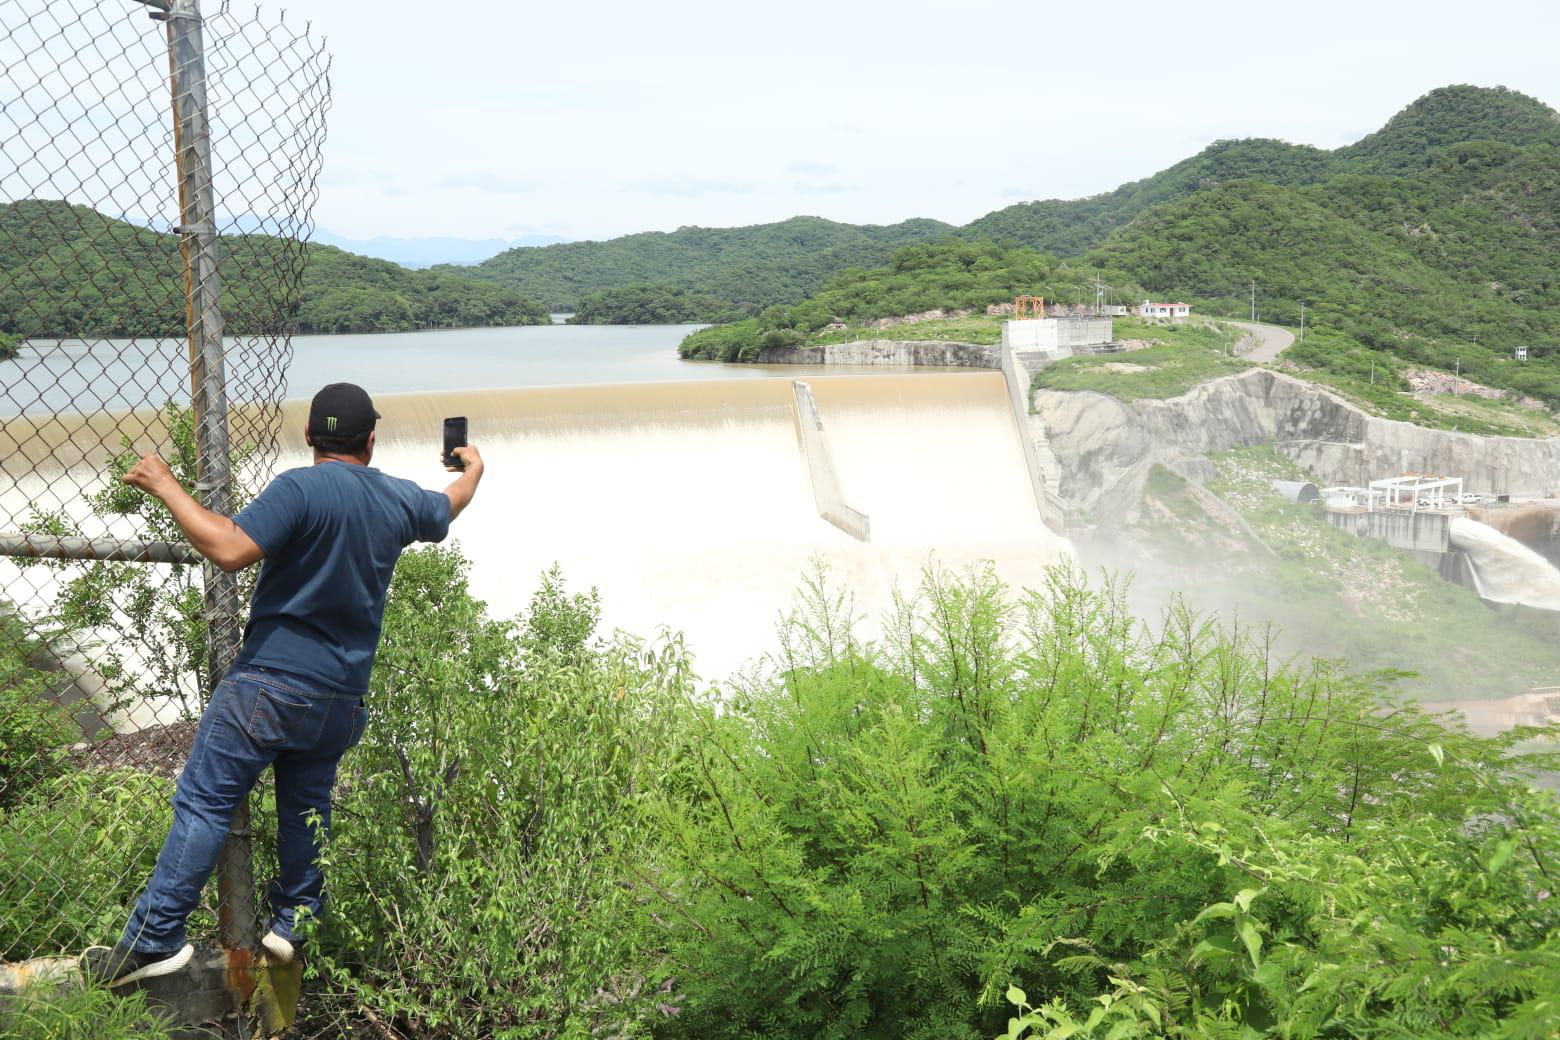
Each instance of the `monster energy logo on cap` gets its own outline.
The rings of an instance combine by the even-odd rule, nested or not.
[[[379,417],[368,394],[361,387],[348,383],[337,383],[326,386],[316,394],[311,403],[308,428],[312,436],[325,436],[354,440],[365,435],[373,430]]]

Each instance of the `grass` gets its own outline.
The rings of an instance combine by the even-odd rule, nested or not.
[[[1560,433],[1560,424],[1546,409],[1527,407],[1512,399],[1492,400],[1471,395],[1418,398],[1412,395],[1404,374],[1410,369],[1432,367],[1411,362],[1399,355],[1369,348],[1352,339],[1329,330],[1310,330],[1305,341],[1294,344],[1281,356],[1278,368],[1300,378],[1327,387],[1370,414],[1426,427],[1484,435],[1543,437]]]
[[[1408,422],[1422,427],[1462,432],[1484,436],[1548,437],[1560,434],[1560,423],[1546,409],[1525,407],[1512,400],[1494,400],[1473,395],[1443,395],[1421,398],[1383,383],[1375,384],[1346,375],[1298,365],[1283,367],[1291,374],[1330,389],[1369,414],[1388,419]]]
[[[149,1009],[142,993],[121,993],[99,988],[67,989],[44,992],[25,991],[20,995],[0,1004],[0,1033],[12,1040],[169,1040],[173,1034],[170,1027]]]
[[[1400,679],[1404,689],[1423,699],[1501,698],[1560,681],[1553,651],[1554,614],[1533,609],[1487,605],[1470,590],[1445,581],[1429,567],[1381,542],[1335,529],[1315,506],[1290,504],[1270,489],[1273,479],[1312,479],[1291,461],[1265,446],[1214,455],[1216,475],[1207,488],[1242,516],[1272,553],[1255,546],[1248,535],[1207,514],[1179,477],[1162,468],[1150,475],[1140,531],[1170,575],[1169,586],[1185,590],[1195,606],[1238,610],[1243,619],[1271,619],[1281,630],[1285,650],[1344,660],[1358,671],[1411,671],[1419,674]]]
[[[1058,362],[1037,374],[1031,390],[1042,388],[1069,391],[1096,391],[1127,401],[1170,398],[1181,395],[1200,383],[1249,368],[1249,364],[1230,354],[1240,334],[1237,330],[1209,321],[1193,321],[1175,325],[1150,323],[1135,319],[1115,319],[1115,339],[1129,343],[1129,351],[1112,355],[1075,357]]]
[[[1000,343],[1003,318],[980,315],[970,315],[965,317],[936,319],[897,325],[882,329],[854,326],[843,329],[824,329],[809,336],[807,342],[814,345],[850,342],[862,340],[925,340],[969,343],[987,345]]]

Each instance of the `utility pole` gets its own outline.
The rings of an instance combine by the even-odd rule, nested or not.
[[[231,471],[218,245],[200,0],[174,0],[166,4],[153,4],[152,17],[167,25],[173,108],[173,135],[180,206],[179,234],[184,266],[192,399],[197,453],[197,490],[202,505],[224,517],[233,512],[233,480]],[[253,950],[256,939],[251,857],[249,800],[245,797],[234,811],[218,868],[218,913],[221,942],[228,950]],[[203,566],[205,619],[207,636],[207,697],[237,655],[241,638],[238,622],[241,606],[236,575],[226,574],[207,561]]]
[[[1302,342],[1304,341],[1305,333],[1305,305],[1302,300],[1300,304],[1300,330],[1299,337]]]
[[[1250,284],[1250,298],[1251,302],[1250,319],[1254,323],[1256,319],[1255,302],[1255,283],[1253,279]]]
[[[1096,308],[1096,317],[1102,312],[1103,306],[1103,290],[1098,272],[1096,272],[1095,290]]]

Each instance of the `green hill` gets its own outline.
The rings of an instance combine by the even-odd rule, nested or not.
[[[667,285],[635,285],[606,290],[588,295],[581,300],[569,320],[570,324],[655,324],[716,323],[736,321],[751,315],[754,307],[743,308],[713,296]]]
[[[958,232],[1000,240],[981,262],[1021,276],[1010,288],[1068,298],[1071,283],[1091,281],[1097,268],[1117,299],[1131,299],[1141,292],[1189,297],[1201,312],[1245,316],[1255,282],[1259,318],[1295,326],[1303,303],[1314,335],[1287,356],[1323,373],[1368,376],[1372,368],[1394,374],[1410,363],[1460,370],[1475,380],[1560,404],[1560,121],[1543,103],[1503,88],[1450,87],[1425,95],[1368,138],[1333,153],[1266,140],[1223,142],[1156,176],[1088,200],[1031,203],[990,214]],[[845,273],[808,302],[690,338],[684,350],[692,356],[751,358],[762,344],[816,339],[828,323],[971,305],[966,276],[950,268],[921,272],[905,293],[901,257],[917,253],[909,249],[882,267]],[[1003,249],[1078,256],[1071,264],[1004,254]],[[1531,347],[1529,361],[1514,360],[1516,346]],[[995,294],[1003,279],[982,283]]]
[[[184,299],[178,238],[104,216],[88,208],[47,200],[26,200],[0,206],[0,332],[28,336],[174,335],[184,331]],[[550,320],[545,308],[507,288],[468,275],[406,270],[386,261],[354,255],[332,247],[309,245],[297,321],[302,332],[363,332],[488,325],[540,324]],[[235,333],[276,327],[292,317],[281,311],[291,293],[278,292],[275,272],[295,266],[298,246],[287,240],[261,235],[241,235],[222,238],[223,308],[227,327]]]
[[[1334,309],[1373,306],[1379,328],[1416,326],[1409,300],[1449,312],[1471,308],[1483,344],[1499,329],[1512,333],[1498,342],[1546,334],[1546,322],[1483,307],[1474,282],[1497,282],[1525,295],[1527,311],[1544,311],[1549,301],[1535,299],[1553,265],[1556,113],[1535,99],[1505,88],[1453,86],[1432,91],[1397,114],[1383,128],[1352,145],[1332,151],[1267,139],[1221,141],[1158,174],[1087,199],[1032,201],[998,210],[959,228],[921,219],[887,227],[855,227],[810,217],[737,229],[692,228],[591,242],[509,250],[480,266],[483,275],[556,305],[573,305],[582,295],[630,285],[669,284],[754,307],[794,303],[820,289],[832,274],[847,267],[884,265],[897,247],[954,235],[975,240],[991,239],[1059,256],[1076,256],[1101,248],[1108,263],[1117,264],[1155,292],[1227,294],[1254,279],[1281,298],[1268,302],[1296,316],[1304,284],[1288,293],[1286,260],[1251,242],[1214,242],[1196,234],[1182,253],[1155,209],[1214,192],[1214,199],[1237,201],[1219,192],[1247,180],[1303,193],[1305,216],[1270,225],[1245,221],[1213,221],[1232,233],[1270,240],[1301,232],[1314,220],[1349,219],[1355,226],[1324,233],[1331,246],[1365,251],[1340,260],[1348,268],[1411,254],[1413,272],[1377,271],[1374,275],[1399,285],[1410,279],[1422,290],[1388,302],[1372,293]],[[1311,283],[1336,290],[1346,283],[1335,278]],[[1336,258],[1314,257],[1323,274]],[[1227,250],[1244,256],[1245,264],[1230,263]],[[1148,248],[1144,235],[1165,239]],[[1451,334],[1449,316],[1439,334]]]
[[[1346,174],[1407,174],[1429,169],[1448,146],[1473,141],[1491,141],[1520,147],[1555,140],[1560,131],[1555,112],[1535,99],[1503,87],[1452,86],[1431,91],[1392,118],[1383,128],[1352,145],[1331,152],[1269,139],[1218,141],[1199,154],[1150,177],[1097,196],[1075,200],[1048,200],[1017,204],[981,217],[961,230],[1063,255],[1075,255],[1102,244],[1109,234],[1152,206],[1173,201],[1235,180],[1254,179],[1286,186],[1304,186]]]
[[[1371,348],[1464,374],[1490,385],[1518,389],[1556,405],[1560,399],[1560,149],[1546,143],[1520,148],[1485,141],[1450,146],[1425,172],[1406,177],[1346,174],[1315,185],[1289,187],[1250,179],[1226,184],[1150,210],[1088,254],[1088,261],[1124,270],[1144,284],[1191,296],[1202,310],[1241,316],[1248,312],[1247,286],[1256,281],[1262,318],[1295,326],[1303,300],[1311,327],[1339,331]],[[1532,346],[1532,360],[1515,362],[1513,347]],[[1298,359],[1326,362],[1313,348],[1293,355]]]
[[[1440,149],[1467,141],[1490,141],[1519,146],[1560,140],[1560,116],[1540,101],[1505,87],[1487,88],[1457,84],[1431,91],[1394,116],[1381,130],[1333,153],[1336,172],[1398,174],[1424,170],[1433,164]]]
[[[1152,206],[1175,200],[1229,181],[1253,177],[1284,184],[1311,183],[1326,174],[1330,153],[1315,148],[1266,139],[1222,141],[1154,176],[1122,186],[1111,192],[1079,200],[1047,200],[1017,204],[980,217],[962,229],[965,234],[990,237],[1061,255],[1075,255],[1101,244],[1109,234]]]
[[[682,357],[729,361],[753,361],[762,347],[790,346],[843,338],[874,338],[878,333],[894,336],[896,329],[878,330],[863,327],[874,319],[926,313],[935,309],[966,313],[896,328],[915,328],[912,338],[990,341],[999,330],[998,319],[985,317],[985,308],[1053,284],[1070,286],[1085,276],[1092,279],[1097,271],[1025,249],[949,238],[940,242],[909,246],[894,254],[887,266],[849,269],[832,278],[815,296],[795,305],[770,307],[754,318],[692,332],[678,348]],[[1097,272],[1127,292],[1141,291],[1122,271],[1104,270]],[[847,325],[843,332],[830,326]]]
[[[689,288],[745,307],[797,302],[818,289],[829,277],[844,268],[880,264],[902,245],[944,237],[956,229],[934,220],[911,220],[888,226],[856,226],[803,215],[778,223],[736,228],[685,227],[671,233],[647,232],[601,242],[575,242],[542,247],[522,247],[502,253],[469,270],[561,309],[575,308],[583,297],[606,289],[653,284]]]

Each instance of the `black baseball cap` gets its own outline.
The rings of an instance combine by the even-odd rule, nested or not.
[[[308,424],[309,433],[317,437],[322,435],[350,439],[373,431],[380,416],[367,392],[357,385],[349,383],[334,383],[324,387],[312,399]]]

